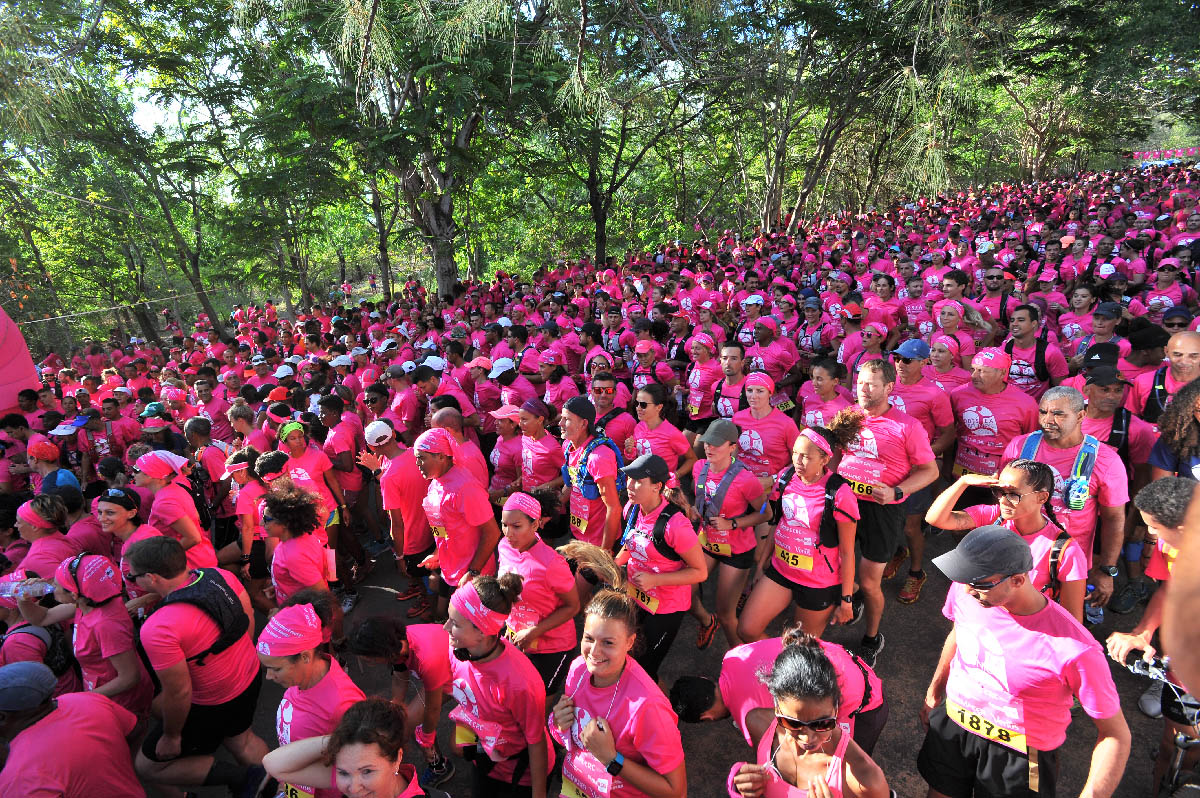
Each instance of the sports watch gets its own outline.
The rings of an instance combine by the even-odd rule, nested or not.
[[[895,486],[893,490],[894,490],[894,502],[899,503],[904,499],[904,492],[899,486]]]
[[[623,755],[618,752],[612,762],[607,765],[605,769],[610,775],[617,776],[623,768],[625,759]]]
[[[1112,578],[1118,577],[1119,571],[1115,565],[1097,565],[1098,570]]]

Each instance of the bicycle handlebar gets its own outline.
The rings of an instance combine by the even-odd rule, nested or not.
[[[1165,682],[1169,681],[1167,673],[1169,668],[1169,657],[1154,657],[1149,660],[1144,659],[1140,650],[1132,650],[1126,657],[1123,665],[1134,674],[1144,676],[1153,680]]]

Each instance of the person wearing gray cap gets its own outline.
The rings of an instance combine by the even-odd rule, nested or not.
[[[0,796],[60,796],[64,798],[145,798],[145,791],[135,775],[130,749],[142,732],[133,713],[104,696],[93,691],[70,693],[53,698],[56,678],[50,668],[41,663],[21,661],[0,667],[0,739],[8,744],[7,756],[0,774]]]
[[[699,586],[693,586],[691,613],[700,625],[696,645],[703,650],[711,644],[718,622],[731,648],[742,643],[737,633],[739,600],[755,565],[756,525],[769,519],[769,514],[758,509],[765,507],[768,494],[753,473],[736,459],[740,429],[731,420],[720,418],[711,421],[698,440],[706,456],[693,469],[694,488],[693,505],[700,516],[699,537],[709,569],[719,568],[715,612],[709,612],[702,603]]]
[[[919,772],[929,785],[929,797],[969,798],[973,795],[1016,796],[1053,795],[1058,768],[1058,749],[1065,740],[1074,697],[1096,726],[1097,738],[1083,795],[1106,798],[1114,793],[1128,757],[1130,735],[1103,648],[1072,615],[1033,587],[1028,571],[1034,566],[1030,547],[1017,533],[996,524],[973,529],[953,549],[932,561],[952,582],[943,612],[953,623],[919,713],[927,732],[917,760]]]
[[[1123,317],[1123,307],[1117,302],[1100,302],[1091,314],[1092,332],[1081,337],[1075,345],[1074,352],[1068,362],[1071,369],[1078,370],[1084,366],[1087,353],[1094,345],[1109,343],[1119,346],[1121,355],[1129,354],[1129,343],[1115,332],[1117,324]]]

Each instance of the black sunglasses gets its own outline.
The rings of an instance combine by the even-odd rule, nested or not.
[[[972,581],[967,583],[967,586],[976,591],[989,591],[1011,578],[1012,575],[1008,575],[1001,578],[1001,579],[991,582],[986,582]]]
[[[828,732],[835,728],[838,721],[837,717],[824,717],[809,721],[804,721],[781,714],[776,709],[775,716],[781,726],[789,732],[800,732],[806,729],[816,732]]]
[[[654,404],[650,402],[638,401],[637,400],[636,405],[640,409],[645,409],[652,404]]]

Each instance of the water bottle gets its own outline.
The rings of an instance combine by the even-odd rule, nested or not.
[[[1085,615],[1085,620],[1088,625],[1098,625],[1102,623],[1104,619],[1104,608],[1091,604],[1089,600],[1091,595],[1094,590],[1094,585],[1088,583],[1087,588],[1087,594],[1084,607]]]
[[[17,582],[0,583],[0,597],[21,599],[26,598],[36,599],[53,593],[55,589],[54,585],[46,582],[40,582],[27,585]]]

